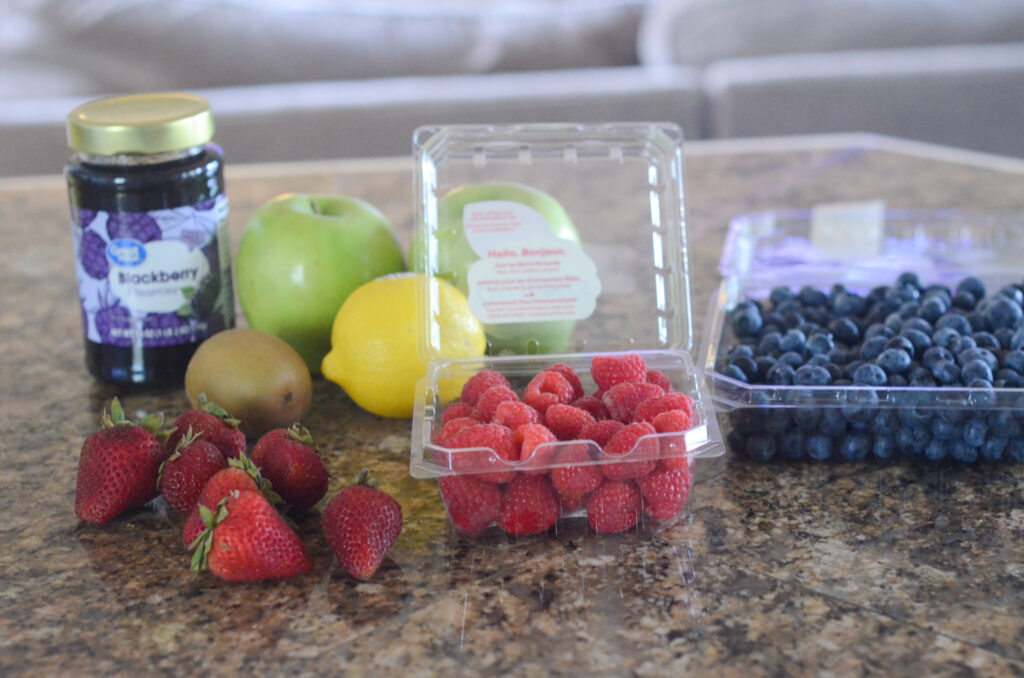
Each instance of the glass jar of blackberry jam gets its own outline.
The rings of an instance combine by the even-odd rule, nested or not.
[[[124,95],[91,101],[71,111],[67,120],[68,141],[73,153],[65,169],[70,204],[73,244],[85,345],[86,364],[90,372],[105,382],[152,387],[180,387],[190,358],[204,338],[234,325],[234,308],[227,229],[228,202],[224,192],[222,151],[211,143],[214,126],[209,104],[201,97],[178,93]]]

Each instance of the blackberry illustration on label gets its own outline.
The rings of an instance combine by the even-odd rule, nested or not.
[[[222,196],[196,205],[139,213],[110,213],[92,210],[78,210],[73,229],[76,260],[85,335],[90,341],[113,346],[170,346],[197,342],[233,324],[233,307],[230,285],[222,285],[223,276],[230,276],[228,254],[220,233],[226,228],[227,198]]]

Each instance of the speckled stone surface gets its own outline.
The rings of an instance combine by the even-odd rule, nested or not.
[[[319,380],[308,426],[320,438],[335,489],[362,467],[369,467],[403,506],[407,524],[392,554],[372,581],[360,584],[338,571],[314,517],[299,524],[316,564],[313,573],[287,581],[239,586],[191,576],[180,538],[181,516],[142,510],[100,527],[81,525],[72,512],[78,451],[111,396],[120,394],[129,415],[161,410],[172,416],[188,407],[183,392],[130,393],[97,383],[85,372],[63,183],[58,176],[0,182],[0,337],[0,676],[183,675],[384,675],[675,676],[838,675],[1021,676],[1024,667],[1024,466],[966,468],[852,465],[754,466],[730,454],[702,462],[684,519],[665,532],[599,538],[571,521],[554,534],[514,541],[494,535],[480,543],[461,540],[450,531],[434,483],[408,476],[409,422],[379,419],[359,410],[334,386]],[[694,144],[686,150],[686,186],[695,329],[699,336],[729,218],[757,209],[806,207],[822,202],[882,198],[892,207],[1024,209],[1024,165],[872,137],[844,137]],[[410,164],[391,161],[229,168],[233,245],[254,208],[281,191],[348,193],[369,200],[389,215],[406,245],[412,221]]]

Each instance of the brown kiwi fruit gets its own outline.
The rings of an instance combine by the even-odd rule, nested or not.
[[[298,353],[285,341],[273,335],[247,328],[237,328],[219,332],[203,342],[190,360],[185,375],[185,390],[193,408],[199,407],[199,394],[205,393],[207,399],[218,404],[241,422],[239,428],[249,438],[256,438],[273,429],[288,427],[303,420],[309,412],[312,398],[312,384],[309,369]]]

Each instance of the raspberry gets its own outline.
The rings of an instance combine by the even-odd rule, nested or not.
[[[561,466],[552,469],[550,475],[552,485],[559,497],[565,497],[573,499],[582,499],[602,484],[603,474],[599,466],[592,464],[589,445],[585,444],[572,444],[562,448],[556,456],[556,464],[576,464],[569,466]]]
[[[461,392],[461,401],[466,403],[472,406],[476,405],[481,395],[489,389],[495,386],[503,386],[510,389],[510,384],[506,378],[501,374],[492,370],[482,370],[469,379],[465,384]]]
[[[493,423],[504,425],[513,430],[525,424],[535,424],[540,422],[540,415],[538,411],[526,403],[515,401],[503,401],[497,405],[493,419]]]
[[[638,524],[642,501],[640,491],[633,482],[611,481],[603,484],[591,494],[586,504],[588,523],[594,531],[600,534],[608,534],[622,532]]]
[[[595,396],[586,396],[577,399],[570,403],[571,406],[584,410],[591,414],[595,420],[600,420],[608,419],[610,415],[600,398]]]
[[[692,457],[686,456],[686,449],[685,440],[682,435],[670,435],[661,437],[660,449],[661,459],[659,463],[660,468],[687,469],[692,465]],[[690,414],[681,410],[670,410],[656,415],[651,423],[657,432],[662,434],[671,433],[682,433],[692,427],[693,423]]]
[[[460,418],[470,417],[474,407],[464,402],[454,402],[447,406],[442,414],[441,421],[441,425],[443,426],[453,419]]]
[[[658,521],[668,520],[678,515],[682,510],[686,502],[693,480],[692,475],[688,469],[658,469],[636,480],[644,501],[643,506],[643,512],[648,518]]]
[[[547,368],[545,371],[552,371],[561,374],[569,383],[573,389],[573,399],[577,399],[584,396],[584,390],[579,377],[575,370],[567,365],[560,363]]]
[[[586,426],[580,431],[578,438],[582,440],[592,440],[599,446],[603,448],[613,436],[626,426],[623,423],[615,420],[608,419],[606,420],[600,420]]]
[[[566,378],[557,372],[546,371],[540,373],[533,378],[524,391],[523,400],[544,414],[550,405],[559,404],[566,404],[573,400],[573,387]]]
[[[538,424],[527,424],[517,428],[513,432],[513,442],[519,450],[519,460],[527,462],[527,469],[523,472],[531,475],[544,474],[549,469],[556,450],[556,446],[544,444],[558,441],[553,433],[545,426]]]
[[[626,382],[639,383],[645,383],[647,378],[647,370],[646,363],[642,357],[637,354],[627,354],[623,355],[607,355],[597,356],[592,360],[591,375],[599,390],[606,391],[617,384]]]
[[[557,404],[548,408],[545,417],[545,424],[559,440],[572,440],[577,439],[581,430],[588,424],[597,421],[590,413],[584,410],[570,405]]]
[[[480,533],[496,520],[501,510],[502,494],[498,486],[491,483],[483,482],[472,476],[449,476],[440,479],[440,492],[450,518],[454,526],[460,533],[472,536]]]
[[[647,383],[655,384],[661,387],[665,393],[669,393],[674,390],[670,381],[664,373],[656,370],[648,370],[646,379]]]
[[[478,423],[463,428],[455,433],[448,441],[447,447],[459,450],[451,453],[451,465],[455,471],[465,474],[476,474],[477,479],[487,482],[496,483],[507,483],[517,474],[512,470],[507,470],[506,462],[513,462],[519,457],[513,441],[511,430],[504,426],[487,423]],[[464,448],[489,448],[489,450],[470,450]]]
[[[660,387],[654,384],[624,382],[611,387],[603,394],[602,401],[608,411],[611,418],[626,423],[633,421],[633,415],[637,405],[647,400],[665,395]]]
[[[627,455],[631,461],[605,464],[602,468],[605,477],[614,480],[621,480],[639,477],[651,472],[656,467],[659,451],[657,438],[640,439],[657,432],[651,424],[644,422],[638,422],[627,425],[614,435],[603,448],[605,454],[613,457]]]
[[[691,398],[685,394],[679,393],[669,393],[658,397],[651,398],[637,405],[633,414],[633,420],[652,422],[658,414],[674,410],[680,411],[688,417],[693,410],[693,403]],[[692,426],[687,426],[679,430],[686,430]]]
[[[499,527],[507,533],[516,536],[541,533],[551,528],[557,521],[560,511],[559,502],[546,476],[518,475],[506,488],[498,521]]]
[[[439,445],[446,446],[450,440],[456,433],[464,428],[478,424],[478,421],[470,417],[459,417],[449,421],[442,426],[435,438],[435,442]]]
[[[482,422],[491,422],[498,406],[501,402],[510,401],[519,401],[518,395],[508,387],[499,385],[489,388],[480,395],[477,401],[471,416],[476,419]]]

